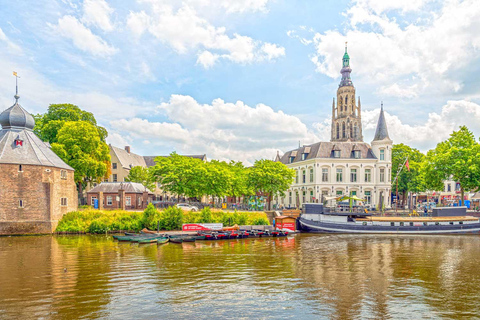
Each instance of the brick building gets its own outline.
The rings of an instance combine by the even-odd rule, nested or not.
[[[76,210],[78,199],[76,186],[74,182],[74,170],[62,160],[51,150],[49,145],[36,136],[33,130],[36,120],[18,104],[19,97],[17,93],[15,104],[0,114],[0,124],[2,128],[0,134],[0,234],[17,234],[52,233],[63,215],[68,212]]]
[[[135,210],[137,209],[142,210],[146,208],[148,204],[154,200],[154,194],[140,183],[128,182],[103,182],[87,192],[88,204],[93,206],[95,202],[95,198],[99,200],[98,205],[98,209],[112,209]]]

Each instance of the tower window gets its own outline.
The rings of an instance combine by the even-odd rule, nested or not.
[[[23,168],[21,164],[19,166],[19,170],[17,171],[22,172],[23,172]]]
[[[61,206],[67,206],[68,201],[67,198],[61,198]]]
[[[67,171],[65,170],[61,170],[60,174],[61,172],[61,179],[67,179]]]
[[[386,150],[382,149],[380,151],[380,160],[385,160],[385,151]]]
[[[345,96],[345,105],[349,104],[348,103],[348,96]]]
[[[336,138],[339,139],[340,137],[339,123],[337,123],[336,126]]]
[[[345,123],[342,123],[342,138],[346,138],[346,130]]]
[[[24,208],[24,201],[23,200],[19,200],[19,208]]]

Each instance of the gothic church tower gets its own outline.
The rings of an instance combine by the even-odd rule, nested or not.
[[[341,70],[342,78],[337,91],[337,104],[333,98],[332,112],[331,142],[344,141],[356,141],[363,142],[361,118],[361,109],[360,98],[358,98],[358,106],[355,102],[355,88],[350,77],[351,70],[349,63],[349,56],[347,52],[347,46],[345,46],[345,53],[343,57],[343,65]]]

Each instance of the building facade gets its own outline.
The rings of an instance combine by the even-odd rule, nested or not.
[[[154,193],[139,183],[129,182],[102,182],[89,191],[87,193],[88,204],[94,206],[95,204],[95,200],[98,200],[98,208],[102,209],[144,210],[148,204],[154,200]]]
[[[0,134],[0,234],[25,234],[52,233],[56,228],[58,222],[65,213],[76,210],[78,206],[78,196],[74,178],[74,170],[62,160],[51,150],[49,145],[36,136],[33,131],[35,120],[18,102],[19,96],[15,95],[16,101],[14,105],[0,114],[0,123],[2,127]]]
[[[389,137],[382,105],[374,138],[370,145],[363,141],[360,98],[356,99],[356,91],[350,76],[351,72],[349,56],[345,47],[345,53],[342,60],[342,78],[337,91],[337,100],[333,99],[331,138],[331,142],[318,142],[311,145],[306,145],[284,153],[281,157],[278,153],[275,161],[280,161],[296,172],[295,180],[284,196],[278,196],[275,201],[277,206],[287,208],[300,207],[305,203],[313,203],[324,202],[334,197],[347,196],[355,196],[364,200],[362,204],[380,209],[390,207],[392,141]]]

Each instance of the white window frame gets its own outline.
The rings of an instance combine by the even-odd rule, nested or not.
[[[385,149],[380,149],[380,161],[384,161],[385,159]]]
[[[312,168],[310,168],[310,173],[309,171],[310,175],[310,182],[312,183],[314,179],[314,169]]]
[[[385,181],[385,168],[380,168],[380,172],[379,177],[381,183],[384,183]]]
[[[68,198],[64,197],[62,197],[61,200],[61,206],[67,206],[68,204]]]
[[[328,178],[329,170],[328,168],[322,168],[322,182],[328,182]]]
[[[350,178],[351,182],[357,182],[357,169],[355,168],[351,168],[351,174]]]
[[[343,182],[343,168],[336,168],[336,182]]]
[[[67,179],[67,172],[66,170],[62,170],[60,171],[61,177],[61,179]]]
[[[371,174],[372,170],[370,168],[366,168],[365,171],[365,182],[370,183],[371,181]]]
[[[91,206],[94,206],[94,200],[98,198],[96,196],[92,196],[91,199]]]
[[[112,206],[113,204],[113,197],[111,196],[107,196],[106,199],[106,205],[108,206]]]
[[[127,206],[131,206],[131,196],[126,196],[125,199],[125,203],[126,201],[125,205]]]

